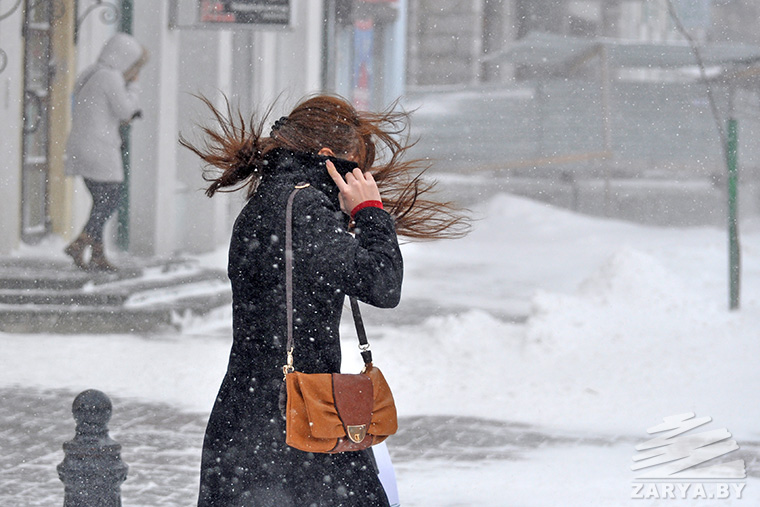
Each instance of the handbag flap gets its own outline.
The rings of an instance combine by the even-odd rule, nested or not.
[[[364,425],[367,429],[371,421],[373,405],[373,387],[371,379],[367,376],[362,374],[332,374],[333,393],[338,414],[344,426],[348,429],[348,426],[359,426]]]
[[[294,375],[297,381],[297,386],[305,407],[309,424],[309,433],[316,438],[339,438],[345,436],[345,430],[335,407],[333,395],[332,375],[328,373],[322,374],[306,374],[299,372],[293,372],[287,376]]]

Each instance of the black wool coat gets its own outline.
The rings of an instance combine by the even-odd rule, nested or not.
[[[199,506],[231,507],[236,506],[384,506],[389,504],[367,451],[330,455],[303,452],[285,445],[285,422],[279,411],[278,400],[286,354],[287,326],[285,284],[285,213],[287,198],[297,183],[308,182],[310,186],[297,192],[293,205],[294,363],[296,370],[311,373],[340,372],[339,325],[346,293],[377,307],[393,307],[399,303],[403,266],[392,217],[379,208],[365,208],[356,213],[354,235],[346,233],[347,217],[339,208],[338,189],[326,171],[326,157],[277,149],[268,155],[261,183],[236,220],[230,245],[228,271],[233,293],[233,342],[227,371],[209,419],[203,447]],[[331,158],[341,175],[357,166],[344,160]]]

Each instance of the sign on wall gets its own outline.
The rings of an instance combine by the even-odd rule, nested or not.
[[[173,0],[171,5],[170,22],[172,28],[201,28],[222,29],[243,28],[272,29],[289,27],[291,19],[291,0],[224,0],[220,1],[198,0],[192,2],[184,0]]]

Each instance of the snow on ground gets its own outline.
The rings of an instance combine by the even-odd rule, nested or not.
[[[611,439],[610,446],[559,446],[539,448],[522,460],[451,463],[421,460],[404,463],[398,471],[404,505],[620,505],[630,500],[631,460],[636,444],[647,439],[646,430],[669,415],[690,412],[713,418],[713,428],[727,428],[739,444],[759,441],[757,392],[760,382],[760,244],[760,229],[753,223],[742,224],[742,310],[728,312],[727,249],[726,232],[715,228],[658,228],[582,216],[514,196],[499,195],[475,209],[481,218],[470,236],[458,241],[404,244],[406,271],[404,300],[425,300],[436,306],[438,316],[419,319],[416,324],[369,328],[376,360],[393,388],[400,415],[454,414],[528,423],[551,433]],[[121,397],[167,402],[186,410],[208,413],[225,369],[230,340],[225,326],[230,310],[221,308],[215,319],[190,320],[181,335],[145,336],[94,336],[0,335],[5,363],[0,372],[0,385],[28,385],[76,390],[94,387]],[[350,321],[344,323],[345,371],[356,371],[359,361]],[[758,504],[760,481],[748,479],[744,504]],[[523,312],[529,317],[525,324],[513,324],[505,317]],[[203,259],[223,267],[223,252]]]
[[[758,370],[750,359],[760,353],[760,235],[754,230],[743,233],[743,300],[740,312],[728,312],[727,254],[726,233],[712,228],[663,229],[580,216],[512,196],[499,196],[483,211],[486,218],[469,238],[449,243],[409,245],[405,258],[410,267],[405,294],[473,307],[467,314],[427,320],[421,327],[401,330],[409,337],[386,345],[401,358],[392,365],[407,370],[400,359],[431,357],[426,366],[446,373],[446,379],[470,377],[484,387],[492,386],[500,402],[481,414],[565,427],[635,431],[670,411],[696,411],[730,419],[725,424],[757,434],[755,428],[759,408],[746,406],[760,384]],[[511,304],[515,298],[525,300],[530,317],[526,325],[510,325],[483,312]],[[463,395],[449,403],[477,412],[481,404],[466,386],[449,386]],[[446,409],[420,394],[410,404],[423,411]]]

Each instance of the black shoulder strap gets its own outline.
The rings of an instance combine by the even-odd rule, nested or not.
[[[298,191],[309,186],[307,183],[296,185],[295,189],[291,192],[288,198],[286,209],[285,251],[286,277],[286,300],[287,322],[287,336],[288,366],[292,367],[292,354],[294,349],[293,326],[293,256],[292,223],[292,211],[294,198]],[[372,356],[366,334],[361,315],[357,298],[352,296],[349,296],[354,322],[358,337],[361,354],[366,365],[372,363]]]

